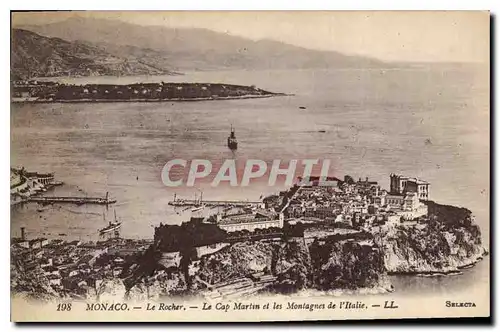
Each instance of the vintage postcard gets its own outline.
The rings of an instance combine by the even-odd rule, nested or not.
[[[367,11],[255,12],[65,11],[61,12],[11,12],[11,152],[10,156],[11,256],[11,320],[17,322],[68,321],[243,322],[428,318],[490,317],[490,128],[489,81],[490,13],[478,11]]]

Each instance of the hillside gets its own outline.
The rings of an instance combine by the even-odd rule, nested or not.
[[[30,31],[19,29],[12,29],[11,59],[11,74],[14,79],[18,78],[62,76],[70,75],[77,76],[104,75],[130,75],[153,74],[173,74],[164,64],[149,63],[132,57],[122,57],[111,54],[100,47],[86,43],[76,42],[71,42],[58,38],[51,38],[39,35]]]
[[[312,50],[270,40],[252,40],[204,29],[177,29],[158,26],[141,26],[113,20],[75,17],[64,21],[43,25],[24,26],[23,28],[45,36],[56,37],[73,42],[78,41],[97,45],[110,54],[125,58],[141,58],[150,59],[159,65],[169,65],[171,69],[180,71],[226,69],[286,69],[309,68],[351,68],[384,66],[383,62],[369,58],[357,56],[349,56],[336,52]]]

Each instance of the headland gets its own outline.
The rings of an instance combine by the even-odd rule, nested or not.
[[[144,102],[181,101],[196,101],[264,98],[287,95],[282,93],[275,93],[260,89],[254,86],[250,86],[215,83],[139,83],[123,85],[113,84],[96,84],[74,85],[55,82],[23,81],[15,81],[12,85],[12,102],[32,102],[41,103],[64,102],[74,103],[79,102]]]
[[[246,206],[225,206],[220,213],[206,217],[192,216],[190,220],[178,225],[161,224],[155,228],[153,240],[129,240],[117,236],[90,243],[39,238],[29,240],[24,233],[11,244],[11,288],[13,293],[36,299],[73,298],[100,300],[111,297],[121,300],[157,299],[179,296],[202,297],[213,299],[228,299],[260,293],[287,294],[310,289],[328,292],[366,292],[377,293],[395,291],[387,276],[391,274],[438,276],[461,273],[461,269],[469,268],[488,254],[481,243],[481,233],[469,209],[439,204],[428,199],[430,183],[415,178],[391,174],[391,187],[388,191],[380,187],[376,181],[330,178],[338,184],[325,186],[313,180]]]

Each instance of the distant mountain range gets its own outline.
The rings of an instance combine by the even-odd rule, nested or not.
[[[158,26],[141,26],[114,20],[75,17],[64,21],[49,24],[14,27],[12,42],[12,72],[17,75],[40,76],[56,76],[60,74],[91,75],[171,74],[178,72],[198,70],[273,69],[326,68],[351,68],[386,67],[382,61],[366,57],[345,55],[337,52],[312,50],[271,40],[256,41],[203,29],[177,29]]]
[[[45,37],[29,31],[20,29],[13,29],[12,34],[11,61],[11,74],[13,79],[36,77],[71,76],[112,75],[172,74],[176,73],[162,66],[137,59],[117,56],[106,51],[102,48],[89,43],[69,42],[62,39]]]

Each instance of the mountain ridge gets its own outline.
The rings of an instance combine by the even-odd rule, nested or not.
[[[98,46],[87,43],[72,42],[56,37],[46,37],[25,29],[12,29],[11,56],[11,75],[13,80],[22,78],[64,76],[69,75],[78,76],[111,75],[176,74],[167,68],[136,59],[122,57],[111,54]]]
[[[103,19],[75,17],[63,21],[42,25],[21,26],[19,27],[47,37],[57,37],[72,42],[85,42],[99,47],[113,55],[123,57],[152,57],[164,66],[168,65],[170,69],[178,71],[231,69],[246,69],[250,70],[267,69],[331,68],[351,68],[384,67],[385,63],[376,59],[353,55],[345,55],[339,52],[314,50],[277,41],[266,39],[257,41],[200,28],[171,28],[159,26],[142,26],[120,21]]]

